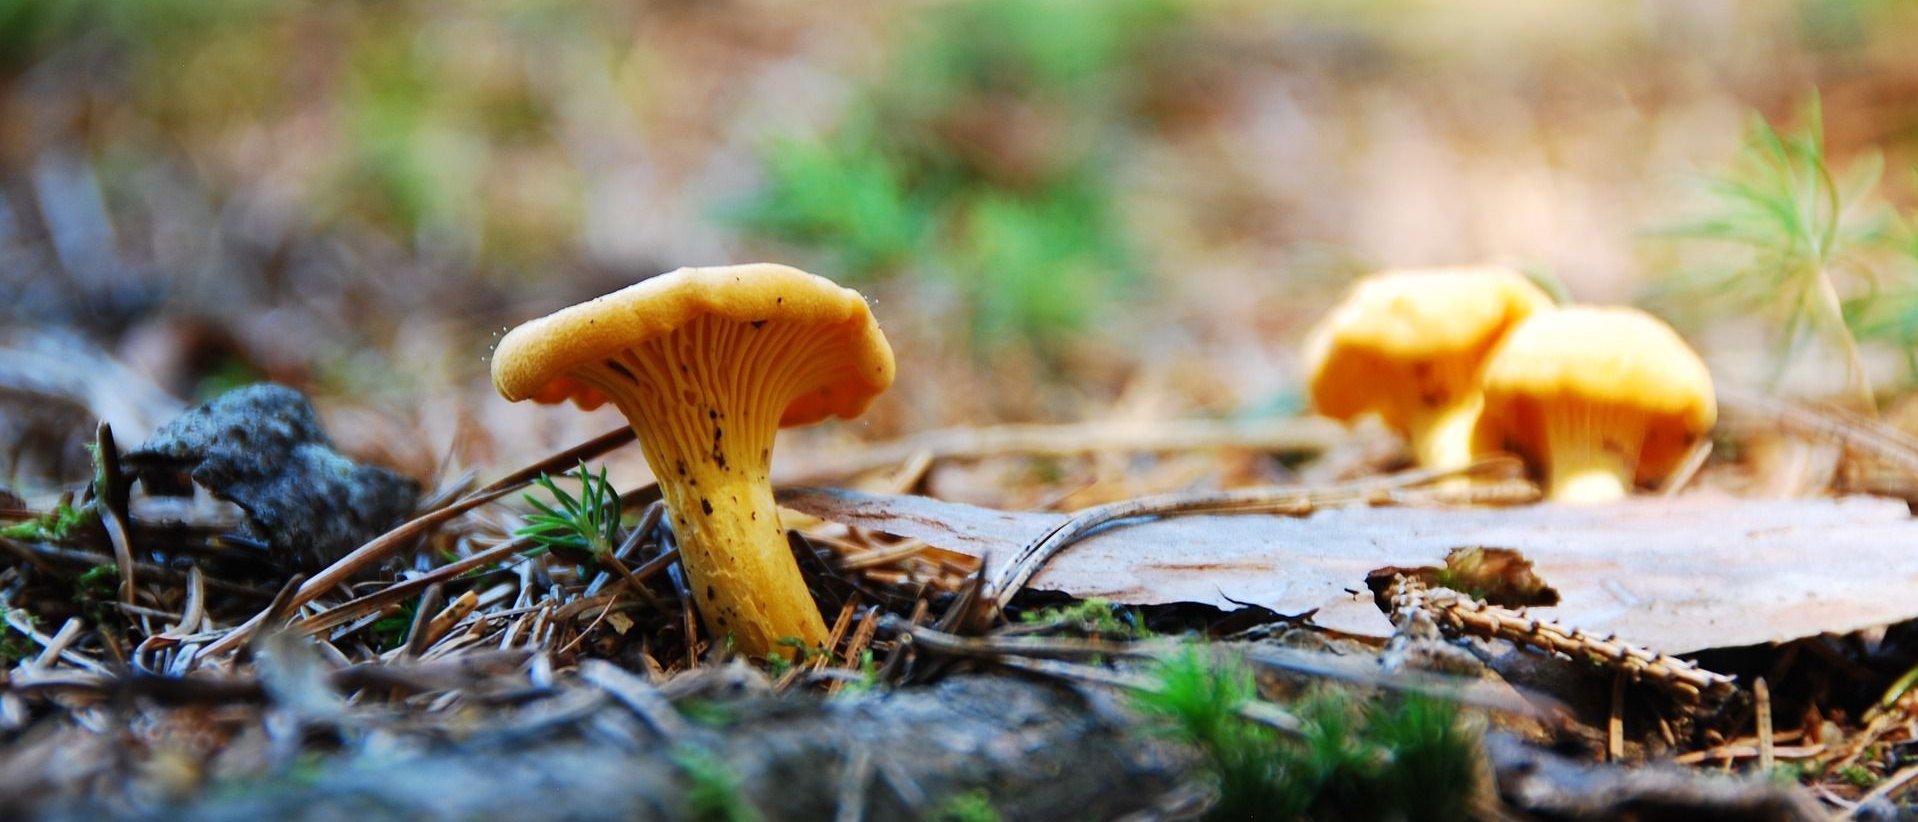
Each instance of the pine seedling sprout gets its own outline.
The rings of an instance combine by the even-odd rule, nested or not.
[[[1742,248],[1746,253],[1738,263],[1725,268],[1682,272],[1661,287],[1673,298],[1695,299],[1720,311],[1769,314],[1779,326],[1773,380],[1777,379],[1798,349],[1819,336],[1838,346],[1846,360],[1849,382],[1869,406],[1870,392],[1858,343],[1859,333],[1848,321],[1844,288],[1874,281],[1872,251],[1884,247],[1889,225],[1882,210],[1869,203],[1882,174],[1882,159],[1873,153],[1862,157],[1841,175],[1828,162],[1821,110],[1814,97],[1798,131],[1781,131],[1759,117],[1749,128],[1744,147],[1728,171],[1705,182],[1713,211],[1701,219],[1667,231],[1670,236],[1712,241]]]
[[[526,517],[527,525],[515,531],[515,535],[535,542],[534,554],[551,551],[565,557],[579,559],[608,557],[617,545],[622,512],[619,494],[609,482],[603,465],[597,476],[582,463],[571,475],[579,484],[578,496],[570,494],[560,487],[551,476],[542,474],[533,483],[546,490],[552,501],[549,505],[530,492],[523,497],[536,511]]]

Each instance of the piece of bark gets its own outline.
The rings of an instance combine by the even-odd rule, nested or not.
[[[702,818],[688,800],[690,782],[679,754],[694,745],[731,773],[741,798],[769,819],[834,819],[848,766],[864,752],[872,772],[859,796],[865,820],[924,817],[955,797],[982,790],[1005,820],[1111,818],[1146,807],[1189,775],[1192,756],[1141,726],[1119,695],[1009,677],[955,676],[935,686],[850,698],[765,698],[710,702],[711,713],[727,717],[722,727],[698,727],[678,746],[663,741],[610,696],[581,688],[567,695],[599,696],[599,705],[575,723],[489,724],[464,742],[394,751],[391,742],[248,783],[229,784],[193,800],[128,811],[121,802],[84,801],[17,817],[48,820],[354,820],[358,822],[473,819],[688,820]]]
[[[1750,779],[1699,776],[1670,765],[1654,764],[1632,767],[1578,761],[1537,749],[1505,733],[1489,732],[1483,743],[1504,801],[1516,810],[1550,819],[1569,820],[1662,820],[1735,819],[1762,822],[1797,822],[1828,818],[1803,790]]]

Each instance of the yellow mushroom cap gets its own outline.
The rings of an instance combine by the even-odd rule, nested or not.
[[[551,403],[571,399],[586,409],[605,402],[604,394],[569,374],[579,366],[604,362],[638,345],[665,336],[702,318],[711,317],[759,328],[769,324],[801,326],[832,344],[825,347],[842,361],[790,401],[779,419],[782,426],[811,424],[831,416],[856,418],[890,385],[895,372],[892,352],[863,298],[857,292],[810,273],[784,265],[761,263],[729,266],[682,268],[517,326],[499,342],[492,359],[492,376],[497,391],[509,401],[531,399]]]
[[[1475,435],[1475,448],[1482,451],[1508,450],[1536,465],[1550,467],[1569,458],[1586,462],[1613,461],[1622,482],[1651,483],[1667,475],[1717,420],[1711,376],[1700,358],[1668,324],[1637,309],[1622,307],[1573,307],[1531,317],[1514,329],[1487,361],[1483,378],[1485,401]],[[1556,453],[1570,449],[1588,453]]]
[[[1320,414],[1345,420],[1376,413],[1387,424],[1411,437],[1422,462],[1456,462],[1468,452],[1471,414],[1476,411],[1477,379],[1484,358],[1512,327],[1530,315],[1552,309],[1552,299],[1518,272],[1498,267],[1453,267],[1386,271],[1361,280],[1309,335],[1306,348],[1310,400]],[[1420,442],[1429,438],[1457,440],[1454,444]],[[1433,433],[1432,428],[1455,429]]]

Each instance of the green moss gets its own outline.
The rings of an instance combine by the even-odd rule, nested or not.
[[[1137,639],[1152,636],[1152,632],[1144,627],[1142,618],[1134,611],[1116,607],[1107,600],[1095,597],[1067,605],[1024,612],[1019,619],[1023,624],[1033,625],[1076,626],[1086,632],[1111,637]]]
[[[1395,697],[1360,703],[1340,691],[1323,690],[1291,706],[1303,725],[1297,737],[1287,737],[1244,718],[1239,711],[1258,697],[1252,673],[1241,660],[1218,657],[1196,647],[1159,666],[1157,688],[1136,698],[1141,711],[1164,719],[1168,733],[1197,747],[1219,792],[1211,818],[1470,819],[1477,787],[1477,753],[1474,738],[1461,727],[1451,705],[1427,699]]]
[[[75,580],[75,599],[111,598],[118,587],[120,576],[117,566],[112,564],[101,564],[90,567]]]
[[[741,794],[736,777],[726,764],[709,752],[697,748],[682,747],[673,754],[674,760],[688,780],[686,796],[695,817],[705,822],[754,822],[764,817]]]
[[[9,625],[0,625],[0,666],[10,667],[22,660],[35,656],[38,652],[37,647],[30,638],[14,629]]]
[[[1879,781],[1878,776],[1868,769],[1860,765],[1854,764],[1843,767],[1837,770],[1836,775],[1853,786],[1862,789],[1869,789]]]
[[[36,519],[20,522],[0,529],[0,537],[32,541],[61,542],[68,540],[76,529],[86,527],[97,521],[97,513],[92,505],[77,508],[61,502],[55,509]]]
[[[737,710],[725,703],[702,699],[688,699],[675,703],[674,707],[682,716],[693,723],[708,727],[719,728],[731,724],[737,717]]]
[[[1001,816],[993,805],[989,794],[984,789],[975,789],[948,798],[935,807],[928,818],[934,822],[999,822]]]

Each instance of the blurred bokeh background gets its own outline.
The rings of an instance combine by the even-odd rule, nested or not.
[[[1888,408],[1912,381],[1918,325],[1918,4],[1896,0],[1694,0],[1654,2],[1012,0],[881,2],[438,0],[0,0],[0,483],[31,491],[85,478],[92,415],[106,416],[133,442],[181,406],[247,381],[274,379],[313,393],[344,448],[427,479],[472,467],[495,471],[620,424],[616,415],[505,404],[485,376],[491,343],[507,326],[678,266],[769,259],[802,266],[867,292],[900,357],[900,382],[866,419],[805,434],[783,456],[936,427],[1018,421],[1283,415],[1299,412],[1299,338],[1353,277],[1381,266],[1510,263],[1580,301],[1640,303],[1679,325],[1726,382],[1815,397],[1843,394],[1866,382]]]

